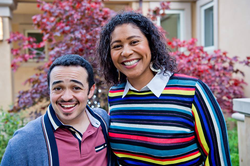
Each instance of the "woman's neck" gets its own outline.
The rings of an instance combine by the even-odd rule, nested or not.
[[[152,80],[154,76],[153,71],[152,74],[151,74],[146,77],[139,77],[132,79],[128,79],[129,83],[136,89],[140,91],[143,87],[144,87]]]

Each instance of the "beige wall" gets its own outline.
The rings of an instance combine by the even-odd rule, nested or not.
[[[24,85],[24,82],[29,78],[36,73],[39,73],[37,72],[39,71],[35,70],[35,66],[32,64],[33,65],[26,64],[21,67],[15,72],[14,73],[14,94],[17,95],[20,90],[25,90],[29,89],[29,86],[28,85]]]
[[[240,1],[232,0],[219,0],[219,48],[223,51],[227,51],[229,56],[234,56],[236,55],[242,57],[240,58],[245,58],[246,56],[250,56],[250,41],[249,43],[250,35],[250,0],[238,0]],[[248,84],[249,85],[245,87],[245,95],[250,98],[250,67],[243,67],[239,66],[243,71],[244,69],[245,75],[246,75],[245,80]]]
[[[197,38],[197,33],[196,35],[197,30],[196,25],[197,20],[196,19],[196,4],[197,3],[193,2],[191,4],[191,15],[192,19],[191,17],[192,23],[191,21],[192,27],[192,32],[191,36],[194,38]]]
[[[249,8],[250,4],[250,0],[242,0],[238,1],[232,0],[218,0],[219,22],[219,28],[218,32],[219,36],[219,48],[224,51],[228,52],[230,56],[237,55],[243,57],[250,56],[250,45],[247,39],[250,39],[250,30],[250,22],[249,20],[250,12]],[[32,75],[37,72],[33,69],[38,65],[30,62],[21,66],[18,71],[14,73],[13,78],[14,85],[12,86],[12,73],[9,67],[11,59],[5,59],[4,61],[0,61],[0,66],[7,66],[0,69],[5,69],[0,72],[0,76],[4,76],[8,75],[5,80],[1,80],[0,85],[2,87],[6,85],[11,85],[2,89],[1,92],[6,91],[7,95],[0,95],[0,104],[5,103],[12,104],[6,101],[13,101],[13,97],[17,94],[19,90],[24,90],[28,88],[28,85],[24,86],[23,82]],[[38,10],[31,11],[25,14],[22,12],[27,12],[27,3],[18,3],[18,9],[14,11],[13,18],[11,22],[13,31],[19,31],[24,33],[25,30],[33,29],[31,17],[37,12],[38,14]],[[123,10],[127,6],[135,8],[139,7],[138,1],[134,2],[128,1],[119,1],[111,0],[106,2],[105,1],[105,6],[110,8],[116,11]],[[195,1],[189,0],[191,1],[184,1],[192,3],[191,10],[192,20],[191,18],[192,29],[191,31],[192,37],[197,37],[196,30],[196,18]],[[246,76],[246,81],[248,82],[249,86],[246,87],[246,95],[250,98],[250,68],[244,68]],[[9,54],[2,58],[10,58],[10,45],[6,44],[0,43],[0,50]],[[143,13],[146,14],[148,9],[150,7],[150,1],[145,0],[143,3]],[[5,31],[5,34],[9,34],[9,32]],[[12,29],[10,27],[6,29]],[[33,6],[37,4],[34,3]],[[8,80],[8,83],[5,81]]]
[[[11,49],[10,44],[7,43],[6,39],[9,38],[10,30],[10,21],[9,17],[3,17],[3,31],[4,37],[3,35],[4,41],[0,41],[0,54],[1,58],[0,63],[0,94],[1,92],[0,99],[0,108],[1,106],[4,110],[9,109],[9,107],[12,103],[13,105],[13,86],[12,82],[13,80],[12,76],[11,63],[11,55],[10,53]]]
[[[37,73],[37,70],[34,69],[40,64],[33,62],[26,62],[28,63],[23,63],[13,75],[14,81],[14,89],[13,87],[14,95],[16,96],[20,90],[25,90],[29,89],[29,87],[28,85],[24,85],[25,80],[26,80],[36,73]],[[33,14],[16,14],[14,11],[12,22],[12,31],[15,32],[19,31],[20,32],[24,34],[26,30],[33,30],[34,28],[32,24],[32,18]],[[14,46],[15,48],[15,45]]]

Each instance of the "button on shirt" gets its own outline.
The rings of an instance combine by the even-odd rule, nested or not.
[[[58,152],[60,166],[65,166],[72,165],[76,166],[89,165],[107,166],[107,147],[104,136],[102,132],[102,128],[99,121],[92,116],[86,108],[87,115],[90,121],[90,123],[87,129],[83,134],[81,133],[73,127],[68,125],[64,125],[56,116],[54,110],[49,109],[49,118],[52,125],[54,129],[54,133],[56,141]]]
[[[155,96],[159,98],[162,92],[167,84],[172,73],[168,72],[168,71],[165,73],[160,71],[160,72],[157,73],[149,83],[140,90],[141,91],[146,91],[151,90],[154,94]],[[128,79],[127,82],[125,86],[122,98],[124,98],[129,91],[129,90],[140,91],[136,89],[129,83]]]

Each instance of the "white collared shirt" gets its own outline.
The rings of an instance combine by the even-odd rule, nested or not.
[[[158,72],[149,83],[140,90],[138,90],[131,85],[128,80],[127,80],[123,94],[122,98],[124,98],[127,94],[130,89],[138,92],[140,91],[144,91],[151,90],[154,94],[155,96],[159,98],[161,94],[168,82],[170,77],[173,73],[167,72],[166,73],[162,72]]]

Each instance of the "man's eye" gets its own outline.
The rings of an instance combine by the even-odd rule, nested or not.
[[[56,87],[52,89],[55,91],[59,91],[63,88],[59,87]]]
[[[81,90],[83,88],[78,87],[74,87],[74,90]]]

